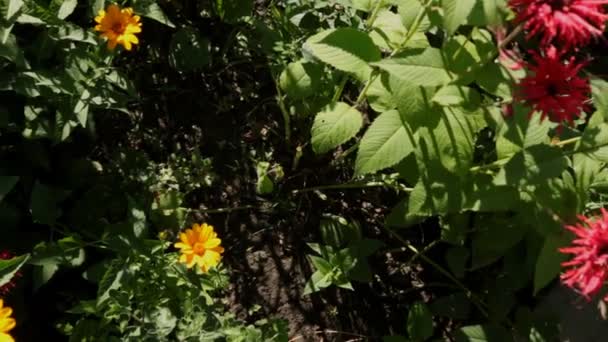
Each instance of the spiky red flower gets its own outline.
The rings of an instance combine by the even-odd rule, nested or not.
[[[543,120],[547,116],[551,121],[559,123],[566,121],[570,123],[580,116],[581,112],[588,108],[590,92],[589,80],[578,75],[580,70],[586,63],[576,62],[574,56],[565,61],[561,60],[562,54],[557,52],[555,47],[551,46],[541,55],[531,50],[532,61],[524,63],[529,73],[519,84],[519,89],[515,98],[528,104],[534,110],[541,112]]]
[[[559,252],[575,255],[572,260],[562,263],[562,267],[571,267],[566,272],[561,275],[561,279],[564,284],[580,292],[585,298],[589,299],[599,292],[604,283],[608,278],[608,211],[601,209],[602,216],[592,219],[579,215],[580,222],[573,226],[566,226],[565,228],[573,232],[577,238],[572,241],[573,246],[565,248],[561,248]]]
[[[605,12],[604,5],[608,4],[608,0],[510,0],[509,4],[516,14],[515,22],[522,23],[528,32],[527,39],[539,35],[541,39],[541,45],[547,45],[554,42],[559,42],[564,49],[581,46],[587,44],[592,40],[602,36],[608,16]]]
[[[23,274],[21,272],[17,272],[11,280],[6,284],[0,287],[0,295],[5,296],[9,294],[17,285],[16,280],[20,278]],[[0,259],[5,260],[13,258],[15,255],[9,251],[5,250],[1,250],[3,251],[0,251]]]

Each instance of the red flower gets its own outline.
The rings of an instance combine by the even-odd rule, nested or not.
[[[582,111],[587,110],[590,93],[589,80],[578,76],[580,70],[586,63],[576,63],[574,57],[564,62],[560,59],[562,55],[551,45],[546,51],[544,57],[535,52],[531,52],[533,61],[524,63],[530,72],[519,84],[520,89],[515,98],[525,102],[535,110],[541,112],[543,120],[547,116],[551,121],[559,123],[565,121],[572,123],[574,119],[579,117]]]
[[[608,18],[604,11],[604,5],[608,4],[608,0],[510,0],[509,5],[516,13],[515,23],[524,23],[524,28],[528,31],[527,38],[537,35],[541,35],[541,45],[546,45],[556,41],[562,44],[565,49],[585,45],[593,38],[602,36],[605,26],[605,22]]]
[[[608,277],[608,212],[602,208],[602,216],[592,220],[584,216],[579,216],[580,222],[574,226],[566,226],[565,228],[573,232],[578,237],[572,241],[573,246],[560,249],[560,252],[574,255],[573,259],[567,262],[562,263],[562,266],[571,268],[561,275],[562,282],[567,286],[579,291],[587,299],[598,293]],[[582,224],[587,224],[587,228]]]
[[[10,281],[6,284],[0,287],[0,295],[5,296],[7,295],[17,286],[16,281],[18,279],[22,276],[22,273],[18,271]],[[15,255],[9,251],[5,250],[1,251],[0,252],[0,259],[5,260],[13,258]]]

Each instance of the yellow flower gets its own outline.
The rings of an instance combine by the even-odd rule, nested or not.
[[[175,243],[175,247],[180,249],[181,255],[179,259],[180,263],[185,263],[188,268],[192,268],[195,264],[199,266],[203,272],[208,272],[209,269],[216,266],[219,262],[224,249],[221,245],[221,241],[217,236],[212,226],[204,223],[202,225],[194,224],[191,229],[187,229],[184,233],[180,233],[180,242]]]
[[[0,299],[0,342],[14,342],[14,339],[7,333],[16,326],[16,321],[10,317],[12,314],[12,309],[9,307],[3,307],[4,304],[2,299]]]
[[[95,20],[96,23],[95,30],[101,32],[101,36],[106,38],[108,41],[108,48],[112,50],[119,44],[123,45],[126,50],[131,50],[133,44],[138,44],[139,41],[135,34],[141,32],[140,16],[133,15],[133,8],[127,8],[121,9],[116,5],[111,3],[106,10],[100,10]]]

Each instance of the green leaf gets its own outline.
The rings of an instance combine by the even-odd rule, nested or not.
[[[454,85],[447,85],[438,90],[433,97],[432,101],[436,103],[441,106],[460,106],[464,105],[469,106],[476,106],[481,102],[481,97],[479,93],[475,90],[469,87],[466,87]]]
[[[358,151],[355,166],[355,176],[359,176],[368,173],[372,173],[382,169],[390,167],[396,164],[412,152],[414,148],[412,140],[401,120],[399,112],[395,110],[391,110],[383,113],[377,117],[362,137]]]
[[[102,278],[99,284],[97,295],[97,308],[101,307],[110,297],[110,291],[121,287],[123,282],[126,280],[126,271],[124,261],[117,259],[113,262],[112,262]]]
[[[20,177],[16,176],[0,176],[0,202],[2,202],[3,198],[12,190],[17,183]]]
[[[534,278],[534,293],[535,295],[557,277],[561,270],[561,263],[565,261],[568,257],[564,254],[559,252],[559,248],[564,247],[569,243],[568,238],[561,234],[551,234],[546,237],[538,258],[537,257]]]
[[[513,339],[509,332],[502,327],[497,325],[474,325],[460,328],[456,333],[456,342],[506,342],[513,341]]]
[[[25,254],[20,256],[9,259],[3,259],[5,260],[0,259],[0,288],[9,282],[10,282],[13,277],[19,270],[29,259],[29,254]]]
[[[580,153],[602,162],[608,162],[608,123],[603,122],[604,114],[598,111],[591,117],[589,124],[585,129],[581,138],[575,149],[575,153]]]
[[[421,11],[425,10],[419,0],[400,0],[398,3],[398,12],[401,18],[403,24],[406,29],[411,28],[416,18]],[[424,31],[428,28],[420,28]]]
[[[170,46],[169,60],[170,66],[177,70],[189,72],[201,69],[209,65],[211,56],[210,53],[210,43],[207,38],[202,37],[194,30],[190,28],[184,28],[173,34]]]
[[[175,329],[178,320],[168,307],[156,307],[151,310],[144,313],[143,322],[149,324],[154,327],[155,335],[161,338],[165,338]]]
[[[59,19],[63,19],[67,18],[70,14],[72,14],[78,4],[78,0],[62,0],[61,4],[58,11],[57,16]]]
[[[16,15],[23,6],[25,1],[21,0],[2,0],[0,3],[0,12],[2,15],[2,19],[3,19],[10,22],[12,18]]]
[[[382,49],[391,50],[400,46],[405,40],[407,34],[407,30],[402,23],[401,18],[398,14],[394,13],[388,9],[381,9],[373,25],[372,31],[370,32],[370,36],[375,43]]]
[[[318,64],[298,62],[291,62],[282,72],[279,78],[279,84],[281,88],[287,95],[293,99],[302,99],[313,95],[318,89],[322,75],[322,70]]]
[[[428,48],[424,50],[412,50],[406,51],[395,56],[372,64],[401,79],[416,85],[427,86],[439,86],[449,82],[450,76],[446,68],[441,54],[441,50],[434,48]]]
[[[409,311],[407,325],[407,330],[409,335],[412,340],[417,341],[423,341],[431,337],[433,333],[433,318],[431,313],[427,306],[422,302],[415,302],[411,307]]]
[[[304,45],[304,50],[309,51],[313,56],[337,69],[353,74],[359,81],[366,81],[370,76],[372,69],[369,63],[381,60],[381,52],[368,35],[361,31],[350,28],[341,28],[339,29],[327,30],[317,34],[309,38]]]
[[[516,106],[514,109],[515,113],[511,120],[503,121],[499,123],[496,146],[497,158],[500,159],[506,158],[532,146],[540,144],[548,144],[550,140],[548,134],[552,124],[547,120],[541,120],[541,116],[538,112],[529,117],[525,109]]]
[[[608,82],[600,78],[595,77],[591,77],[590,81],[591,87],[592,92],[593,104],[601,114],[603,117],[603,122],[608,122]]]
[[[14,63],[19,67],[25,66],[25,60],[22,52],[17,43],[16,37],[10,33],[7,37],[6,42],[0,44],[0,57],[3,57],[10,61]]]
[[[159,5],[154,1],[145,0],[147,1],[138,1],[134,3],[134,12],[139,15],[152,19],[169,27],[174,28],[176,27],[169,19]]]
[[[316,116],[311,131],[311,140],[313,151],[317,154],[325,153],[342,144],[354,137],[360,129],[363,123],[362,118],[362,114],[354,108],[343,102],[338,102],[327,107]]]
[[[500,170],[493,182],[498,185],[521,185],[539,183],[544,183],[547,179],[552,178],[560,177],[565,168],[568,166],[568,159],[558,147],[546,145],[534,145],[519,152],[511,158],[505,166]]]
[[[482,26],[488,26],[497,27],[503,24],[505,13],[509,13],[506,4],[506,0],[476,0],[475,5],[469,16],[468,21],[469,25]]]
[[[320,231],[323,243],[336,248],[341,248],[345,247],[353,242],[361,239],[361,231],[359,225],[355,222],[349,222],[342,217],[333,215],[324,215],[320,222]]]
[[[332,273],[323,273],[320,271],[316,271],[306,283],[305,288],[303,292],[303,296],[308,295],[312,293],[320,291],[321,289],[329,287],[332,283]]]
[[[469,299],[465,293],[459,292],[443,297],[438,298],[431,303],[430,308],[434,315],[439,316],[451,318],[457,320],[466,320],[469,316],[471,309],[471,305]]]
[[[34,265],[54,264],[74,267],[79,266],[84,262],[85,254],[82,243],[78,241],[73,237],[67,237],[54,242],[48,243],[42,242],[35,246],[30,263]]]
[[[244,17],[251,16],[253,9],[253,0],[215,0],[216,10],[220,18],[224,21],[230,23],[235,23]]]
[[[486,217],[486,216],[476,220],[477,231],[472,238],[472,269],[477,269],[492,263],[506,254],[506,252],[522,240],[527,232],[527,227],[505,216]]]
[[[443,11],[444,27],[448,32],[449,35],[451,35],[457,30],[459,26],[465,23],[467,18],[471,12],[477,0],[441,0]]]
[[[470,256],[469,248],[457,247],[452,247],[447,251],[445,256],[448,266],[454,275],[458,278],[464,277],[467,262]]]
[[[256,192],[262,195],[272,193],[274,189],[274,184],[269,176],[269,172],[270,164],[269,162],[258,162],[256,165],[256,171],[258,178],[256,185]]]
[[[31,194],[30,205],[30,211],[35,222],[52,225],[61,214],[61,210],[59,207],[59,203],[67,196],[68,192],[60,189],[50,187],[37,182],[34,186]]]

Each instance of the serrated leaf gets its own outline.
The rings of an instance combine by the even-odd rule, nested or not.
[[[224,21],[230,23],[235,23],[244,17],[249,16],[252,14],[254,4],[253,0],[215,0],[216,10],[220,18]]]
[[[61,214],[61,210],[58,205],[67,195],[67,191],[50,187],[37,182],[34,186],[31,194],[30,205],[30,211],[35,222],[52,225]]]
[[[403,42],[407,34],[407,30],[403,25],[401,18],[398,14],[394,13],[388,9],[384,9],[379,12],[370,34],[370,36],[375,43],[381,48],[387,50],[399,47]]]
[[[443,11],[444,27],[448,32],[449,36],[457,30],[459,26],[465,23],[467,18],[471,12],[477,0],[441,0]]]
[[[171,22],[162,9],[156,2],[152,1],[137,1],[134,5],[134,10],[136,14],[152,19],[169,27],[175,28],[175,25]]]
[[[2,10],[2,15],[4,20],[9,21],[11,20],[14,15],[22,8],[24,4],[24,0],[2,0],[2,2],[0,5],[0,10]]]
[[[59,19],[63,19],[67,18],[70,14],[72,14],[78,4],[78,0],[62,0],[61,4],[58,11],[57,16]]]
[[[5,260],[0,259],[0,288],[9,282],[10,282],[13,277],[19,270],[29,259],[29,254],[25,254],[20,256],[9,259],[3,259]]]
[[[534,294],[536,294],[558,276],[561,270],[561,263],[567,259],[567,256],[559,251],[559,248],[564,247],[568,244],[568,240],[564,235],[558,234],[551,234],[546,237],[539,255],[536,261],[536,264],[534,276]]]
[[[369,63],[381,60],[381,52],[366,33],[352,28],[339,28],[341,29],[327,30],[317,34],[309,38],[304,45],[304,49],[320,60],[340,70],[353,74],[359,81],[366,81],[370,76],[372,69]]]
[[[324,288],[329,287],[332,283],[331,273],[323,273],[317,270],[306,283],[305,288],[303,292],[303,296],[316,292]]]
[[[362,119],[362,115],[358,110],[343,102],[339,102],[325,108],[325,110],[316,115],[311,131],[311,140],[313,151],[317,154],[325,153],[342,144],[354,137],[360,129],[363,123]]]
[[[439,86],[449,82],[450,76],[444,64],[443,59],[441,54],[441,50],[434,48],[428,48],[424,50],[410,50],[379,62],[371,63],[374,66],[376,66],[401,79],[416,85],[427,86]]]
[[[17,182],[18,182],[19,178],[18,176],[0,176],[0,202],[2,202],[3,198],[13,189]]]
[[[513,341],[513,339],[509,332],[500,326],[496,325],[475,325],[473,326],[466,326],[459,329],[456,333],[456,342],[508,342]]]
[[[438,90],[433,97],[432,101],[436,103],[441,106],[459,106],[463,105],[472,106],[477,106],[481,100],[480,94],[475,90],[469,87],[460,86],[454,85],[447,85]]]
[[[355,166],[355,176],[359,176],[368,173],[372,173],[382,169],[390,167],[396,164],[413,151],[414,147],[412,139],[402,122],[399,112],[395,110],[391,110],[383,113],[377,117],[362,137],[358,151]]]
[[[432,315],[426,304],[421,302],[417,302],[412,305],[409,311],[407,325],[407,330],[409,335],[412,340],[417,341],[423,341],[431,337],[433,333],[433,320]]]
[[[293,99],[302,99],[310,96],[314,94],[318,87],[322,76],[322,71],[318,64],[297,62],[292,62],[283,70],[279,78],[279,84],[281,88],[287,95]]]
[[[116,260],[111,263],[109,267],[106,271],[99,284],[97,295],[97,306],[98,308],[106,302],[110,297],[110,290],[116,289],[120,287],[125,278],[125,271],[124,267],[120,265],[120,260]]]

